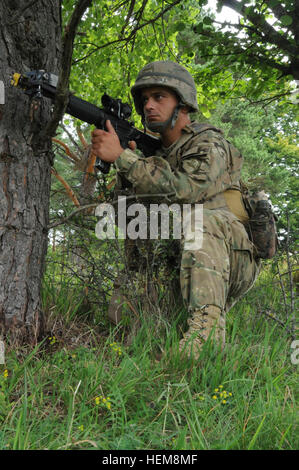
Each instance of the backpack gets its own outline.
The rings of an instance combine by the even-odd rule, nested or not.
[[[269,199],[264,191],[251,191],[242,184],[241,186],[243,201],[249,216],[249,220],[245,227],[250,239],[254,245],[256,252],[255,254],[257,258],[270,259],[274,257],[277,251],[279,244],[277,234],[276,223],[278,219],[274,213]]]

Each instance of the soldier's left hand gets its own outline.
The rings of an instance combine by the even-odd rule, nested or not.
[[[107,162],[112,163],[117,159],[124,150],[120,144],[120,142],[114,128],[109,119],[106,122],[106,127],[107,131],[99,129],[95,129],[92,133],[92,140],[91,138],[92,146],[92,152],[96,155],[102,160]]]

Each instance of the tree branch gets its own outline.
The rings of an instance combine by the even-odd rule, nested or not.
[[[102,203],[96,202],[98,203],[94,203],[81,206],[76,209],[67,216],[63,218],[62,218],[58,221],[48,225],[47,230],[63,224],[79,213],[87,209],[94,208],[95,208],[101,204]],[[126,201],[132,200],[136,200],[151,197],[156,197],[160,198],[162,197],[167,200],[169,201],[169,197],[173,197],[173,193],[165,194],[141,194],[129,196],[126,197]],[[110,201],[109,204],[113,205],[117,205],[119,201],[117,200]]]
[[[57,171],[53,166],[50,172],[55,175],[55,176],[62,184],[66,190],[67,194],[77,208],[78,206],[79,208],[80,204],[74,192],[67,182],[64,179]]]
[[[100,46],[95,47],[95,49],[90,52],[89,53],[73,62],[73,64],[76,64],[81,61],[85,59],[99,50],[107,47],[114,44],[124,42],[124,43],[128,43],[135,36],[138,31],[142,29],[146,26],[155,22],[176,5],[180,3],[183,3],[183,0],[175,0],[174,2],[170,4],[156,16],[155,17],[151,19],[146,21],[140,25],[138,24],[131,32],[128,36],[114,40]]]
[[[92,4],[92,0],[78,0],[77,4],[73,12],[69,22],[65,29],[65,33],[63,41],[63,48],[61,64],[54,107],[53,115],[51,120],[48,124],[45,132],[47,136],[53,137],[65,111],[68,101],[69,90],[68,89],[70,72],[72,63],[73,45],[77,28],[86,9]]]
[[[268,23],[267,23],[262,15],[258,13],[250,13],[246,8],[243,2],[239,2],[236,0],[218,0],[219,5],[228,7],[232,9],[250,21],[254,26],[255,32],[260,35],[262,35],[263,39],[270,43],[278,46],[282,50],[294,56],[297,54],[297,47],[292,45],[286,37],[278,32]]]
[[[130,7],[129,5],[129,10],[124,24],[121,31],[119,36],[120,38],[122,37],[129,22],[133,12],[135,4],[135,0],[131,0]]]
[[[61,121],[60,126],[63,130],[68,136],[70,140],[76,148],[81,155],[84,153],[84,149],[81,148],[76,141],[71,133],[63,123]]]
[[[258,100],[254,101],[252,101],[248,98],[244,97],[245,98],[249,101],[249,105],[253,105],[260,104],[264,103],[265,105],[266,106],[270,104],[272,102],[278,100],[278,99],[286,96],[290,96],[291,92],[284,92],[286,93],[282,93],[278,94]]]
[[[233,44],[230,48],[226,38],[224,37],[225,43],[220,40],[217,36],[216,41],[213,36],[213,32],[206,31],[202,31],[197,33],[199,35],[210,38],[210,39],[215,41],[215,46],[220,44],[225,46],[225,50],[227,50],[230,52],[207,54],[200,56],[204,58],[211,57],[221,57],[237,55],[244,55],[249,63],[254,65],[258,64],[263,63],[268,66],[278,70],[282,73],[282,77],[292,73],[290,69],[290,64],[286,63],[281,63],[275,59],[265,55],[263,50],[254,51],[254,47],[257,47],[258,43],[253,41],[252,44],[248,45],[246,43],[243,45],[237,46]],[[271,53],[271,50],[267,51]]]
[[[286,9],[283,7],[281,3],[276,4],[278,5],[273,4],[273,1],[271,6],[269,6],[270,0],[264,0],[264,1],[268,7],[272,10],[276,18],[279,19],[284,15],[288,14],[287,13]]]
[[[60,140],[56,138],[52,138],[52,141],[58,144],[63,147],[66,153],[70,159],[76,162],[80,162],[80,159],[73,153],[71,151],[67,145],[63,142]]]

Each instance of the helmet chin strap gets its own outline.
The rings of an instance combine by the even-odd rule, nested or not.
[[[152,122],[148,121],[146,117],[143,114],[142,121],[143,125],[147,127],[150,131],[160,133],[160,134],[164,132],[167,128],[173,129],[177,121],[179,113],[179,111],[184,105],[181,101],[175,108],[171,116],[165,121]]]

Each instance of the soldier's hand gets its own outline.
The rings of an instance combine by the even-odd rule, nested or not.
[[[130,141],[128,142],[129,148],[133,151],[135,151],[137,147],[136,142],[134,141]]]
[[[121,146],[119,139],[116,133],[114,128],[109,119],[106,122],[106,127],[107,131],[99,129],[95,129],[92,133],[92,140],[91,138],[92,146],[92,152],[96,155],[102,160],[107,162],[112,163],[117,159],[124,150]]]

